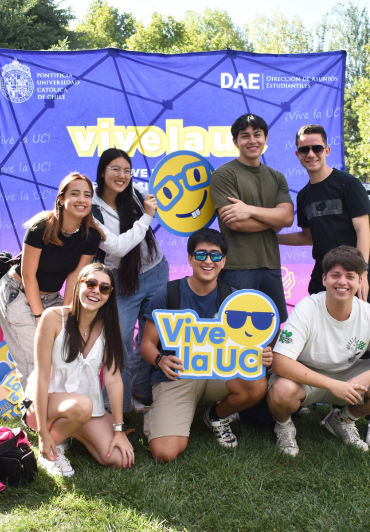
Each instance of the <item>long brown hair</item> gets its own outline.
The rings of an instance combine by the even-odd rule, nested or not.
[[[115,282],[113,274],[109,268],[101,263],[94,263],[86,266],[81,270],[78,276],[74,287],[71,307],[66,324],[66,332],[64,340],[64,350],[67,354],[66,359],[67,363],[73,362],[77,357],[79,353],[83,351],[85,344],[79,329],[79,325],[81,310],[81,304],[79,295],[82,281],[90,274],[96,271],[101,271],[108,275],[113,289],[108,299],[104,305],[100,307],[90,327],[91,332],[96,324],[101,323],[104,328],[105,346],[105,352],[104,365],[109,370],[114,363],[114,374],[117,370],[122,371],[124,364],[124,359],[123,346],[120,331],[120,327],[115,290]]]
[[[44,225],[43,243],[46,245],[50,243],[59,246],[64,246],[58,235],[59,234],[63,224],[63,208],[59,201],[64,195],[69,185],[76,180],[82,180],[86,182],[93,197],[94,191],[93,186],[89,178],[86,176],[77,172],[72,172],[63,179],[59,186],[58,192],[53,210],[49,211],[43,211],[37,214],[25,223],[25,227],[35,227],[40,225]],[[82,220],[82,233],[88,238],[90,229],[92,228],[98,231],[102,241],[105,241],[105,236],[103,232],[98,226],[94,220],[91,210]]]
[[[141,243],[139,243],[129,252],[121,258],[118,269],[119,295],[128,296],[132,295],[139,287],[139,272],[141,268],[141,258],[140,247]],[[118,193],[116,200],[117,211],[120,222],[120,234],[124,233],[131,229],[135,223],[144,213],[140,207],[139,202],[135,200],[132,179],[132,177],[127,186],[122,192]],[[129,155],[125,152],[115,148],[111,148],[104,151],[100,158],[97,170],[97,195],[102,199],[105,183],[102,174],[111,161],[122,156],[130,165],[130,169],[133,167]],[[153,231],[149,228],[145,235],[145,239],[148,249],[150,258],[154,259],[158,254]]]

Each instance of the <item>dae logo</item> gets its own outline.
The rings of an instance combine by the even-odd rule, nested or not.
[[[158,205],[156,219],[167,231],[180,236],[189,236],[197,230],[211,225],[216,217],[214,206],[210,194],[210,183],[211,175],[215,168],[202,156],[192,151],[178,151],[164,157],[155,167],[149,183],[149,192],[155,195]]]
[[[5,65],[2,69],[3,75],[1,78],[0,89],[4,97],[14,103],[22,103],[29,99],[33,93],[34,89],[33,81],[30,72],[30,68],[25,65],[20,64],[16,58],[15,58],[12,63]]]
[[[219,379],[228,380],[238,377],[247,380],[255,380],[264,376],[266,370],[262,363],[262,351],[275,336],[279,326],[279,315],[276,307],[272,300],[262,292],[251,290],[240,290],[230,295],[221,305],[218,318],[214,319],[200,319],[195,311],[189,310],[176,311],[158,310],[153,311],[153,316],[163,349],[175,351],[177,357],[182,360],[185,369],[181,373],[181,378],[200,379]]]

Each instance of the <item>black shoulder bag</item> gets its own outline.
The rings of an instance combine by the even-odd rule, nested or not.
[[[30,446],[26,444],[22,444],[16,447],[21,430],[19,427],[15,429],[8,429],[13,432],[14,436],[8,440],[0,444],[0,481],[5,484],[6,480],[7,480],[10,487],[15,487],[26,484],[32,481],[38,472],[37,464],[35,456]]]

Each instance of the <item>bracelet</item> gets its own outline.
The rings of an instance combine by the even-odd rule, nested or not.
[[[40,318],[42,315],[42,313],[38,315],[34,315],[35,318]]]

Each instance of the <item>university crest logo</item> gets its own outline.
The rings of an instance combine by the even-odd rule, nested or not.
[[[34,84],[30,72],[30,68],[25,65],[20,64],[16,57],[12,63],[5,65],[2,69],[3,76],[2,74],[0,85],[0,90],[5,98],[14,103],[22,103],[29,99],[33,93],[34,89]]]

